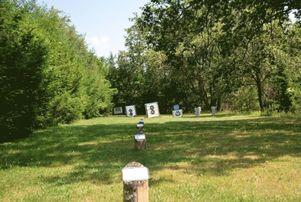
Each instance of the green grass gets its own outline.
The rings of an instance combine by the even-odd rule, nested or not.
[[[37,131],[29,138],[15,142],[0,144],[0,201],[122,201],[122,191],[121,170],[129,161],[138,161],[149,168],[151,177],[149,184],[150,201],[301,201],[301,118],[294,116],[279,116],[265,117],[254,114],[248,115],[220,114],[217,116],[203,115],[199,119],[189,114],[182,118],[173,118],[169,116],[163,116],[159,118],[145,119],[145,131],[147,138],[147,148],[144,152],[134,150],[133,136],[136,130],[135,125],[141,117],[130,118],[122,117],[110,117],[87,120],[82,120],[70,125],[64,125]]]

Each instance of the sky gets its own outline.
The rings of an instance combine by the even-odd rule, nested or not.
[[[70,18],[73,25],[75,26],[78,33],[84,35],[89,48],[95,51],[96,55],[101,56],[108,57],[110,53],[117,54],[119,50],[126,50],[124,45],[125,41],[124,37],[126,33],[125,29],[131,26],[132,22],[128,19],[134,17],[134,13],[140,13],[140,8],[150,0],[75,0],[36,0],[40,6],[47,5],[47,7],[53,7],[64,12],[64,14]]]

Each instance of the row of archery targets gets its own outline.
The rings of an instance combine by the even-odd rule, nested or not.
[[[145,108],[146,114],[148,118],[157,117],[161,116],[160,115],[158,102],[154,102],[150,103],[147,103],[145,104]],[[125,112],[126,116],[131,117],[133,117],[137,115],[135,105],[127,105],[129,106],[125,106]],[[183,111],[178,104],[174,105],[173,106],[172,111],[172,115],[175,117],[182,117],[183,115]],[[124,114],[123,109],[123,107],[115,107],[113,110],[113,114],[116,115],[120,115]],[[194,113],[197,117],[201,115],[201,107],[195,107],[194,109]],[[215,115],[217,110],[217,107],[212,105],[211,110],[212,115]]]

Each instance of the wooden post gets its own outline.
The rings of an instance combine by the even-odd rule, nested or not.
[[[146,148],[146,138],[144,132],[144,122],[142,118],[137,124],[137,132],[135,136],[134,135],[135,149],[140,150],[142,150]]]
[[[124,202],[148,202],[148,184],[149,174],[148,169],[138,162],[130,162],[122,169],[123,189],[123,196]]]
[[[136,134],[135,137],[135,149],[140,150],[144,150],[146,147],[146,142],[145,135],[143,134]]]

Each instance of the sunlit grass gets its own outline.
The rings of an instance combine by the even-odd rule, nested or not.
[[[129,161],[138,161],[150,169],[150,201],[301,201],[301,118],[296,116],[276,115],[269,117],[260,116],[257,112],[249,115],[229,114],[220,114],[214,117],[204,113],[199,119],[191,115],[186,115],[182,118],[174,118],[170,116],[163,116],[159,118],[145,119],[145,131],[147,138],[147,148],[144,152],[134,150],[133,136],[136,130],[135,125],[141,117],[130,118],[122,117],[108,117],[77,121],[70,125],[64,125],[37,131],[30,138],[14,142],[0,144],[0,201],[122,201],[122,191],[121,170]]]

